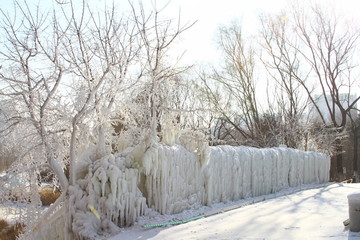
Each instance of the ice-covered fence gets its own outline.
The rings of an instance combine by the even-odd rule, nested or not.
[[[134,223],[137,217],[146,214],[148,206],[163,214],[177,213],[187,209],[195,208],[201,205],[208,205],[218,202],[232,201],[276,192],[283,189],[309,183],[323,183],[329,180],[330,157],[326,155],[313,152],[305,152],[284,147],[261,149],[240,146],[236,147],[227,146],[205,147],[200,144],[196,150],[190,151],[180,145],[168,146],[161,144],[147,144],[143,143],[133,148],[128,148],[121,153],[107,155],[99,159],[94,159],[94,151],[89,150],[77,167],[77,181],[75,185],[69,187],[68,191],[70,198],[54,213],[46,226],[34,232],[34,239],[52,239],[66,228],[66,221],[62,216],[69,212],[72,217],[72,228],[79,239],[96,239],[105,234],[110,234],[118,230],[116,226],[128,226]],[[57,227],[55,232],[53,226]]]
[[[306,152],[289,148],[265,148],[261,149],[246,147],[216,146],[218,147],[211,147],[211,152],[209,161],[205,169],[206,173],[205,183],[206,187],[207,204],[237,200],[244,198],[274,193],[289,187],[294,187],[303,184],[327,182],[329,180],[330,158],[324,154],[313,152]]]
[[[147,202],[149,206],[163,214],[177,213],[194,207],[203,203],[205,195],[204,186],[204,180],[201,169],[201,165],[197,155],[185,149],[184,147],[177,145],[171,146],[157,145],[147,150],[143,158],[143,164],[146,177],[146,183],[145,181]]]
[[[283,189],[303,184],[328,182],[329,178],[330,158],[324,154],[313,152],[306,152],[284,147],[259,149],[248,147],[215,146],[209,148],[210,152],[206,161],[200,160],[197,154],[188,151],[180,146],[169,146],[158,145],[145,153],[143,164],[145,168],[147,200],[149,206],[162,213],[176,213],[197,205],[207,205],[218,202],[232,201],[276,192]]]

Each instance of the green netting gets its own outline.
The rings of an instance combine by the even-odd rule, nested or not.
[[[145,228],[156,227],[172,225],[176,225],[185,223],[199,219],[205,217],[205,215],[200,215],[202,216],[199,216],[185,220],[173,222],[162,223],[156,224],[144,225],[143,227]]]

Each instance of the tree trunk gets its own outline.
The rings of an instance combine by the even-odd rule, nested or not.
[[[340,139],[336,139],[335,142],[335,149],[334,154],[331,158],[330,178],[331,181],[342,181],[343,175],[343,152],[342,154],[343,148],[342,143]]]
[[[332,157],[331,155],[331,159],[330,176],[330,181],[339,181],[338,175],[337,164],[337,155],[333,155]]]
[[[352,161],[353,165],[353,182],[357,182],[359,181],[358,178],[358,127],[356,126],[354,127],[353,128],[353,157]]]

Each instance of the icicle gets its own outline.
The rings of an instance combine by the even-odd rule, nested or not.
[[[145,213],[147,208],[146,201],[138,187],[139,177],[138,169],[131,168],[130,160],[135,158],[132,156],[133,151],[129,150],[117,155],[109,155],[91,163],[88,173],[84,179],[78,181],[78,190],[72,190],[71,201],[70,205],[75,207],[73,214],[74,218],[73,229],[83,238],[87,238],[91,239],[97,236],[98,232],[106,231],[116,231],[114,223],[120,226],[129,226],[135,222],[138,216]],[[100,214],[94,217],[100,222],[95,224],[95,220],[90,217],[86,223],[85,216],[90,216],[88,212],[93,212],[87,207],[90,206]]]
[[[207,197],[205,203],[210,204],[222,201],[235,200],[277,192],[283,189],[304,184],[325,182],[329,180],[329,156],[318,153],[304,152],[282,146],[278,148],[266,149],[260,149],[245,147],[215,146],[217,147],[210,147],[211,152],[208,163],[204,171],[205,190]],[[241,179],[241,183],[236,180]]]

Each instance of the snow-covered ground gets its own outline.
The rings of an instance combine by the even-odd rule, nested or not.
[[[335,184],[323,185],[309,185],[285,190],[274,195],[270,195],[224,204],[216,204],[211,207],[204,207],[174,215],[161,215],[151,211],[148,216],[140,217],[134,226],[129,228],[124,228],[122,232],[109,240],[120,240],[125,239],[129,240],[146,239],[174,239],[178,240],[185,239],[212,240],[229,239],[311,239],[340,239],[360,239],[360,233],[354,233],[345,228],[342,222],[348,218],[348,206],[347,195],[353,193],[360,193],[360,184]],[[179,225],[162,227],[143,228],[144,225],[184,220],[208,213],[212,211],[240,205],[244,205],[237,209],[225,212]],[[313,189],[301,190],[305,188]]]

